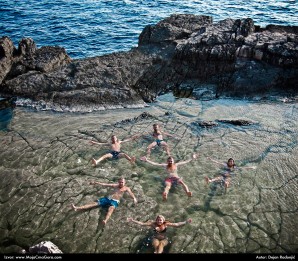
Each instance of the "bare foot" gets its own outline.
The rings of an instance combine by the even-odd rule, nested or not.
[[[71,208],[75,211],[77,211],[77,206],[76,208],[74,204],[71,204]]]
[[[210,181],[208,177],[205,177],[206,184],[207,186],[210,182]]]
[[[192,192],[188,191],[190,192],[187,192],[188,197],[192,197]]]
[[[106,225],[107,221],[105,220],[103,220],[102,223],[104,226]]]
[[[167,193],[165,192],[163,192],[162,197],[163,195],[163,200],[166,201],[167,199]]]
[[[92,165],[95,166],[97,165],[97,163],[95,159],[93,157],[92,160]]]

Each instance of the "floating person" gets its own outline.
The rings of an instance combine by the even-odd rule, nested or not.
[[[153,124],[153,133],[148,133],[153,136],[154,140],[153,142],[148,145],[147,150],[147,155],[146,153],[147,158],[149,158],[151,154],[151,150],[155,147],[158,146],[163,148],[166,152],[169,157],[170,155],[170,149],[168,143],[164,140],[164,136],[168,136],[173,138],[177,138],[175,136],[166,132],[162,131],[159,125],[157,124]],[[139,136],[143,136],[145,134],[143,134]]]
[[[97,160],[93,158],[92,159],[92,165],[95,166],[102,161],[106,159],[118,159],[124,157],[131,163],[134,164],[136,159],[136,157],[132,156],[132,157],[125,153],[120,150],[121,149],[121,145],[123,142],[127,142],[135,139],[137,137],[136,136],[123,140],[118,140],[117,136],[116,135],[112,135],[111,138],[111,143],[101,143],[93,141],[90,141],[91,144],[102,145],[107,145],[111,144],[111,150],[107,153],[102,156],[98,159]]]
[[[168,174],[168,176],[165,180],[165,187],[162,196],[163,196],[163,200],[167,200],[168,193],[172,186],[173,185],[181,184],[187,195],[187,196],[191,197],[192,196],[192,192],[190,191],[188,187],[183,181],[181,177],[179,177],[177,172],[178,170],[178,166],[180,166],[188,163],[197,158],[197,154],[193,154],[191,159],[184,161],[183,161],[176,163],[175,164],[174,159],[172,156],[168,157],[167,162],[168,163],[157,163],[150,160],[145,156],[140,158],[141,160],[149,163],[155,166],[158,166],[165,167]]]
[[[161,215],[158,215],[155,221],[150,220],[152,221],[143,222],[135,220],[131,217],[127,218],[127,222],[132,222],[142,226],[147,226],[152,228],[153,230],[153,234],[151,240],[152,245],[154,248],[154,253],[159,253],[157,254],[163,253],[164,247],[168,245],[169,241],[166,234],[167,228],[168,227],[180,227],[192,222],[192,218],[191,220],[190,218],[185,221],[174,223],[171,222],[165,219],[165,217]]]
[[[216,182],[224,182],[225,192],[230,185],[231,179],[231,174],[237,169],[256,169],[256,166],[240,167],[236,166],[235,162],[233,158],[229,158],[227,162],[221,162],[213,159],[209,157],[206,157],[211,161],[220,165],[224,167],[222,174],[214,178],[210,179],[209,177],[205,177],[206,184],[208,185],[209,183]]]
[[[93,202],[83,206],[75,206],[73,203],[71,206],[75,211],[80,210],[85,210],[97,207],[108,207],[108,210],[104,220],[102,222],[103,225],[105,225],[111,216],[114,211],[118,206],[120,202],[120,200],[123,196],[124,192],[126,192],[133,198],[135,206],[137,204],[137,200],[130,188],[125,185],[126,181],[123,177],[122,177],[118,179],[118,183],[107,183],[97,182],[93,181],[89,183],[92,185],[99,185],[114,188],[114,192],[108,197],[104,197],[100,198],[95,202]]]

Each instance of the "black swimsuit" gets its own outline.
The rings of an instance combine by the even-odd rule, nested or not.
[[[155,238],[159,240],[163,240],[168,238],[167,237],[165,233],[166,233],[167,228],[165,227],[162,231],[158,231],[155,227],[153,230],[154,234],[153,233],[153,238]]]
[[[111,151],[108,153],[112,154],[112,158],[114,159],[118,159],[119,158],[119,154],[122,152],[118,151],[120,152],[116,151]]]

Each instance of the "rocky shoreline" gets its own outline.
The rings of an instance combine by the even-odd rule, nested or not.
[[[208,16],[184,15],[172,15],[154,25],[149,25],[145,27],[139,37],[138,47],[134,48],[127,52],[121,52],[100,56],[73,60],[66,52],[64,48],[60,47],[45,46],[38,49],[33,39],[27,38],[21,40],[17,49],[13,44],[12,40],[6,36],[0,38],[0,97],[18,97],[17,105],[33,107],[38,110],[50,110],[62,112],[89,112],[108,109],[129,108],[143,108],[153,101],[161,94],[171,91],[178,97],[191,97],[195,99],[213,99],[221,97],[253,98],[260,97],[265,99],[276,95],[295,100],[298,92],[298,26],[285,26],[269,25],[263,28],[254,24],[253,19],[227,19],[214,23],[212,17]]]

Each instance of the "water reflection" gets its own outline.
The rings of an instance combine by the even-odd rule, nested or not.
[[[7,131],[8,129],[9,124],[13,116],[13,108],[15,108],[15,106],[16,98],[1,98],[0,96],[0,131]]]

